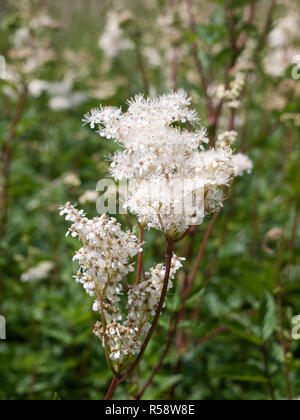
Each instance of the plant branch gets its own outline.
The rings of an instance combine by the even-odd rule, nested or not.
[[[276,400],[273,386],[271,378],[271,373],[270,375],[268,356],[267,351],[265,345],[263,345],[261,349],[262,351],[264,362],[265,375],[267,380],[267,383],[271,399],[272,401]]]
[[[206,103],[206,106],[211,126],[215,123],[215,114],[213,104],[208,92],[209,84],[203,67],[201,61],[199,57],[199,53],[198,44],[196,40],[197,34],[196,28],[196,24],[194,12],[194,0],[186,0],[187,4],[189,19],[190,28],[192,33],[195,38],[192,44],[192,52],[197,69],[200,76],[202,86]]]
[[[141,37],[141,33],[137,31],[134,38],[136,54],[137,59],[137,63],[140,73],[144,90],[146,95],[148,95],[150,90],[150,84],[145,64],[140,45]]]
[[[114,377],[111,384],[109,391],[107,394],[106,399],[110,399],[112,398],[117,387],[131,375],[138,365],[141,360],[143,356],[159,320],[166,296],[168,288],[171,268],[171,264],[173,255],[173,242],[167,241],[167,246],[166,267],[165,276],[161,295],[157,310],[151,327],[142,345],[142,347],[137,357],[124,375],[120,378]]]
[[[171,325],[168,336],[168,339],[164,350],[159,360],[147,382],[139,393],[136,398],[140,399],[145,392],[147,388],[151,385],[155,376],[158,372],[163,364],[164,360],[168,353],[172,344],[174,336],[176,335],[177,329],[179,324],[183,318],[185,310],[185,306],[190,292],[192,287],[200,264],[202,260],[205,249],[209,238],[211,234],[216,221],[220,212],[220,210],[216,213],[215,213],[208,228],[202,243],[196,260],[190,277],[186,288],[184,292],[182,304],[176,319],[173,325]]]
[[[254,62],[256,63],[258,59],[258,57],[260,53],[264,47],[271,27],[272,23],[273,16],[278,0],[272,0],[269,8],[268,11],[264,27],[262,32],[261,33],[254,55]]]

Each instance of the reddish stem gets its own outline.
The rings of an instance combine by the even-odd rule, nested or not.
[[[155,329],[162,311],[168,288],[170,275],[173,252],[173,243],[168,240],[167,243],[166,270],[165,275],[162,292],[160,300],[151,328],[146,337],[144,341],[140,352],[137,357],[128,370],[122,377],[118,378],[113,378],[112,382],[105,398],[110,400],[113,396],[117,386],[127,379],[131,375],[138,365],[142,358]]]
[[[116,388],[118,385],[118,379],[114,376],[111,383],[104,400],[111,400],[112,397],[114,393]]]
[[[171,346],[179,324],[182,319],[183,319],[184,315],[186,302],[194,282],[199,267],[202,260],[205,249],[209,238],[211,234],[216,221],[220,212],[220,210],[216,213],[215,213],[207,230],[201,246],[185,291],[184,290],[183,301],[181,307],[174,324],[171,328],[168,335],[168,339],[164,350],[160,358],[158,363],[155,367],[150,377],[136,398],[140,399],[146,390],[152,383],[155,376],[158,372],[163,364],[164,360],[168,353]]]

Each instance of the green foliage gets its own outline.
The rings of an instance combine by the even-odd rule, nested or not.
[[[91,300],[72,279],[77,266],[70,261],[79,244],[75,239],[65,238],[66,226],[58,215],[58,206],[68,201],[77,202],[86,190],[94,190],[98,180],[105,177],[108,169],[107,156],[115,150],[115,145],[100,138],[81,124],[82,115],[98,103],[120,106],[132,95],[146,90],[134,49],[126,50],[109,59],[98,46],[98,39],[105,26],[105,13],[112,8],[111,2],[65,1],[46,2],[48,12],[62,24],[62,28],[54,32],[50,40],[57,57],[39,70],[38,79],[61,82],[66,74],[75,74],[73,91],[86,93],[85,102],[66,110],[56,110],[49,107],[50,94],[46,91],[38,97],[28,95],[12,146],[12,164],[10,174],[6,231],[0,242],[0,313],[7,319],[7,341],[0,341],[0,400],[102,400],[111,379],[101,344],[91,333],[99,315],[91,312]],[[186,305],[185,317],[179,324],[179,330],[160,371],[144,395],[145,399],[172,399],[241,400],[270,399],[263,348],[267,351],[268,371],[277,399],[287,399],[287,387],[284,369],[288,366],[293,398],[300,396],[300,342],[291,338],[292,318],[300,313],[300,225],[295,222],[300,206],[300,167],[299,126],[283,119],[283,115],[300,110],[299,81],[268,75],[258,58],[257,69],[250,75],[238,115],[239,140],[236,148],[246,152],[254,162],[253,174],[238,178],[228,193],[228,198],[214,228]],[[194,107],[198,110],[204,125],[209,125],[201,83],[192,54],[194,41],[200,46],[197,57],[214,86],[224,82],[225,73],[233,54],[228,38],[223,0],[206,0],[200,5],[204,17],[193,32],[185,25],[180,26],[180,36],[171,37],[169,52],[182,43],[184,47],[177,76],[177,85],[191,92]],[[144,49],[150,36],[152,46],[160,47],[166,30],[156,24],[158,16],[166,14],[168,1],[155,2],[156,7],[148,7],[139,1],[123,0],[134,16],[124,26],[124,36],[140,43],[151,92],[160,93],[167,91],[170,84],[170,64],[159,49],[160,64],[152,65]],[[115,399],[127,399],[135,395],[148,378],[159,360],[166,343],[171,320],[176,317],[182,301],[183,273],[176,280],[157,328],[139,368],[138,378],[134,375],[131,383],[123,384],[116,390]],[[8,138],[17,107],[17,86],[8,80],[0,80],[0,146],[2,150]],[[236,24],[236,36],[246,31],[252,43],[257,43],[268,2],[257,1],[257,19],[249,25],[243,25],[244,12],[252,0],[232,0],[232,8]],[[9,52],[12,35],[21,25],[20,17],[9,2],[0,3],[0,55]],[[164,260],[165,249],[162,234],[146,231],[145,269]],[[179,256],[189,254],[184,269],[189,274],[210,221],[208,217],[192,238],[189,250],[185,241],[176,251]],[[19,280],[25,272],[45,261],[52,263],[52,268],[42,280],[28,282]],[[266,234],[275,227],[282,229],[284,235],[276,241],[270,241]],[[84,203],[84,207],[90,217],[96,215],[95,203]],[[81,181],[72,185],[64,180],[69,173],[75,174]],[[230,116],[227,110],[223,116],[223,131],[227,129]],[[127,218],[119,216],[123,225],[127,225]],[[282,344],[282,336],[287,344],[287,353]],[[136,230],[135,218],[130,220]],[[275,107],[276,100],[284,105]]]

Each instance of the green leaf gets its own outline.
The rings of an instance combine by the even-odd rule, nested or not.
[[[260,346],[264,345],[263,344],[263,342],[260,337],[257,336],[253,334],[251,334],[245,331],[243,331],[231,325],[228,325],[228,329],[234,334],[245,340],[250,342],[255,345]]]
[[[277,321],[276,306],[273,296],[269,292],[265,291],[262,302],[261,303],[259,317],[260,324],[262,332],[262,337],[264,341],[269,339],[273,333],[277,325]]]
[[[236,381],[242,382],[259,383],[266,383],[267,379],[262,375],[260,369],[254,366],[241,364],[242,363],[236,363],[234,364],[227,365],[220,369],[216,372],[218,376]]]
[[[246,382],[259,383],[265,383],[268,381],[262,376],[256,376],[238,375],[224,375],[223,377],[228,379],[232,379],[234,381]]]
[[[187,300],[186,307],[189,307],[196,303],[204,294],[206,290],[205,288],[202,288]]]

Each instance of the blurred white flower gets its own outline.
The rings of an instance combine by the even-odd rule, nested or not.
[[[226,131],[222,133],[218,136],[217,146],[222,147],[233,146],[237,139],[238,135],[239,134],[235,131]]]
[[[267,74],[276,77],[283,76],[288,67],[292,62],[293,57],[299,53],[299,49],[298,47],[300,39],[299,29],[300,25],[300,18],[298,13],[290,8],[287,8],[288,14],[277,21],[275,27],[271,32],[269,36],[269,51],[264,60],[264,68]]]
[[[67,174],[66,174],[64,178],[64,183],[69,186],[73,187],[77,187],[81,185],[81,181],[76,173],[71,172]]]
[[[235,176],[242,176],[245,172],[249,174],[252,172],[253,168],[253,163],[246,154],[239,153],[235,155],[233,155],[232,159],[234,171]]]
[[[71,74],[67,74],[63,81],[57,82],[34,79],[29,83],[28,90],[31,95],[35,97],[40,97],[44,91],[50,96],[49,105],[50,109],[55,110],[66,110],[70,109],[75,108],[80,105],[87,100],[87,95],[83,92],[77,91],[73,91],[73,77]]]
[[[121,51],[134,48],[133,42],[124,37],[124,33],[120,26],[121,22],[128,17],[127,12],[119,13],[113,10],[108,13],[106,25],[104,33],[101,36],[99,40],[99,47],[104,50],[105,54],[110,58],[116,57]]]
[[[246,80],[245,74],[240,72],[238,72],[230,83],[228,89],[223,85],[219,85],[215,90],[215,94],[218,99],[224,99],[226,102],[228,107],[234,109],[236,109],[240,107],[240,97],[244,88]]]
[[[87,190],[79,199],[80,204],[91,203],[92,203],[96,202],[99,196],[99,194],[97,191],[91,190]]]
[[[66,96],[55,96],[50,99],[49,104],[50,109],[58,111],[61,110],[69,110],[75,108],[79,106],[87,100],[87,97],[85,93],[81,92],[71,92]]]
[[[43,280],[47,278],[54,267],[54,263],[49,261],[45,261],[43,262],[23,273],[20,280],[23,282],[33,282]]]

